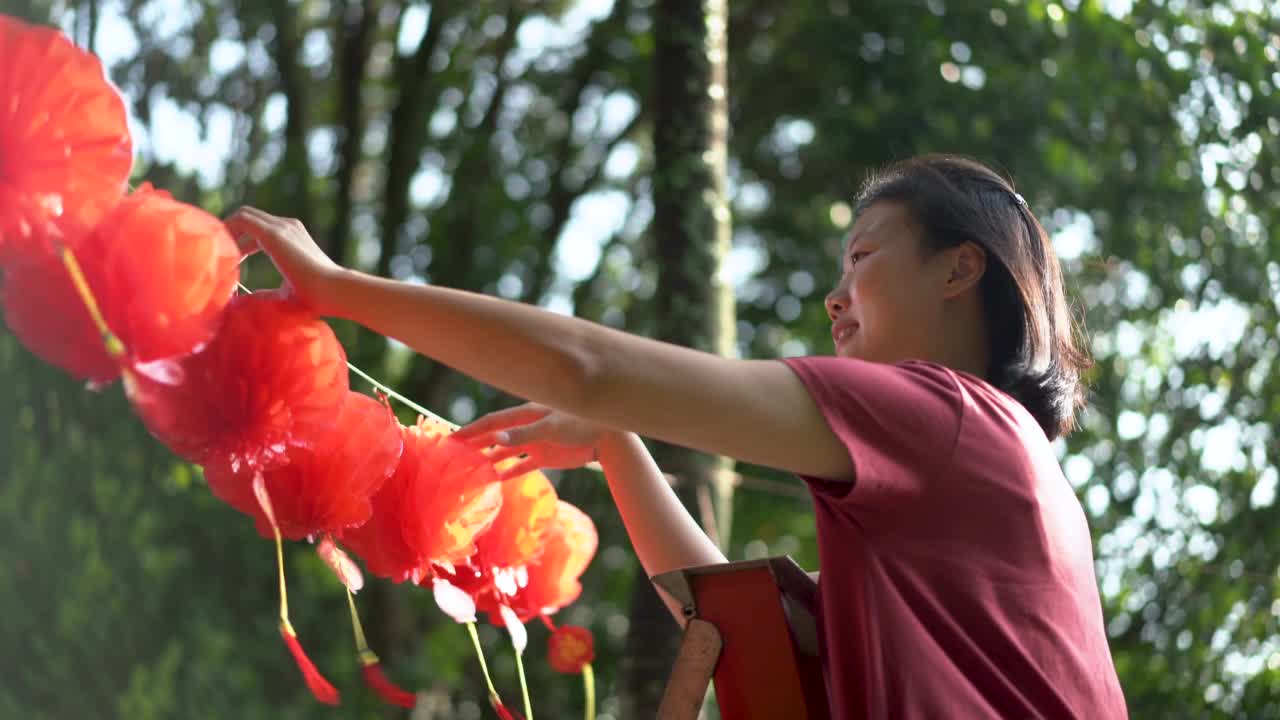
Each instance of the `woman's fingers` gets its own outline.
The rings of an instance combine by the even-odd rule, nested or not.
[[[282,219],[251,207],[241,207],[225,220],[224,224],[235,239],[242,252],[250,254],[262,249],[275,260],[279,257],[280,249],[291,242],[287,236],[289,228]]]
[[[243,222],[255,225],[264,229],[272,229],[278,225],[279,218],[264,211],[248,206],[241,206],[234,211],[227,219],[227,221],[237,220]]]
[[[249,206],[242,206],[236,212],[254,220],[264,226],[279,230],[289,226],[290,222],[296,222],[283,217],[277,216],[255,207]]]
[[[487,414],[456,431],[453,435],[457,439],[474,446],[486,447],[495,444],[507,444],[509,443],[496,441],[495,435],[499,432],[538,421],[549,413],[549,409],[533,404],[526,404]]]
[[[519,446],[507,447],[497,447],[487,453],[487,457],[495,464],[511,458],[527,454],[533,457],[532,446],[524,445]]]
[[[547,443],[555,445],[571,445],[562,434],[557,432],[557,428],[554,424],[554,419],[549,415],[545,415],[539,419],[522,424],[512,426],[494,433],[493,438],[497,444],[510,447],[525,446],[535,443]]]
[[[499,472],[499,478],[504,481],[513,479],[534,471],[540,468],[538,460],[533,457],[529,457]]]
[[[250,255],[262,249],[259,239],[262,231],[260,224],[242,212],[240,209],[224,220],[224,224],[236,242],[243,255]]]
[[[272,245],[284,242],[298,242],[297,232],[301,231],[305,236],[305,230],[297,220],[276,216],[256,208],[245,206],[239,208],[223,221],[237,238],[237,242],[243,244],[246,235],[260,242],[266,240]]]

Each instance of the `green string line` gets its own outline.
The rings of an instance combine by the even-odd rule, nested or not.
[[[424,408],[420,405],[410,400],[384,384],[378,381],[352,364],[348,361],[347,366],[350,370],[372,384],[375,387],[428,419],[447,426],[452,430],[457,430],[458,426]]]
[[[515,652],[516,662],[524,706],[526,720],[533,720],[533,715],[526,677],[522,661],[522,654],[519,649],[515,647],[513,641],[513,649]]]
[[[363,660],[367,654],[372,655],[360,622],[352,591],[349,586],[345,587],[351,616],[353,632],[357,649],[357,654]]]
[[[596,703],[595,692],[594,672],[591,664],[587,663],[583,668],[582,672],[584,683],[584,688],[586,697],[585,720],[595,720],[596,715],[595,708]]]
[[[490,695],[491,701],[501,701],[492,682],[484,655],[480,644],[476,627],[475,622],[467,622],[466,625],[472,641],[481,666],[485,681]]]

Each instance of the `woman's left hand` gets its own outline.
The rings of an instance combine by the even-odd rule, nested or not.
[[[491,413],[458,430],[454,436],[471,446],[482,449],[497,446],[489,453],[495,462],[524,455],[524,459],[501,472],[503,479],[519,476],[536,468],[567,469],[581,467],[597,458],[597,445],[604,436],[613,431],[601,425],[570,414],[532,403]]]

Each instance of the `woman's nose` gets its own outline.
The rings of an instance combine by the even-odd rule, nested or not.
[[[825,299],[825,305],[829,318],[833,321],[837,320],[841,313],[847,309],[848,303],[844,296],[843,288],[838,286],[828,294]]]

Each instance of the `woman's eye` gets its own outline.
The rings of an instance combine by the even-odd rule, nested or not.
[[[868,253],[864,251],[859,251],[850,254],[849,259],[850,267],[855,266],[859,260],[866,256]]]

